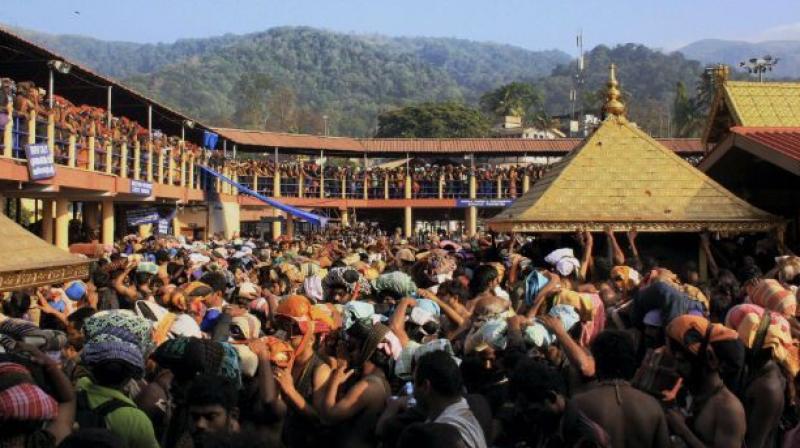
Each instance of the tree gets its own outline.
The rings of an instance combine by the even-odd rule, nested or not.
[[[483,137],[487,135],[490,127],[489,121],[477,110],[459,103],[447,102],[443,103],[425,103],[379,114],[377,137],[428,138],[466,138]]]
[[[534,85],[528,83],[518,82],[512,82],[482,95],[480,99],[480,105],[482,110],[499,118],[506,116],[513,116],[524,118],[527,122],[530,118],[537,113],[542,100],[542,95]]]
[[[701,76],[694,96],[689,97],[685,85],[681,82],[676,83],[676,92],[672,111],[676,129],[676,135],[680,137],[699,137],[706,123],[711,104],[713,100],[715,92],[715,88],[713,74],[709,71],[705,71]]]
[[[273,84],[272,80],[267,74],[245,72],[240,77],[234,88],[235,102],[236,106],[233,118],[234,122],[243,127],[253,129],[261,129],[266,117],[266,102],[269,95],[269,91]]]
[[[265,129],[269,131],[286,132],[298,133],[299,129],[297,121],[297,97],[294,89],[287,85],[282,85],[274,91],[270,95],[267,105],[267,113]]]

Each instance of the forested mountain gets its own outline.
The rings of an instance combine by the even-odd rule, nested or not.
[[[78,36],[55,36],[22,30],[26,36],[93,69],[119,79],[137,89],[210,124],[296,132],[323,132],[323,116],[327,114],[331,134],[361,136],[372,135],[376,130],[378,114],[404,106],[428,102],[460,102],[476,108],[482,94],[515,80],[534,84],[542,98],[541,110],[548,115],[565,115],[573,109],[569,98],[575,77],[575,62],[561,51],[532,51],[512,46],[446,38],[399,38],[371,35],[353,35],[303,27],[281,27],[258,33],[183,40],[168,44],[141,44],[102,41]],[[699,62],[688,60],[678,53],[665,54],[640,45],[631,44],[610,48],[600,45],[587,53],[584,85],[579,91],[577,110],[598,113],[610,62],[615,62],[631,118],[653,133],[666,134],[677,82],[682,81],[691,92],[703,69]]]
[[[768,55],[780,58],[772,73],[766,74],[769,79],[791,78],[795,79],[800,77],[800,41],[768,41],[755,43],[740,41],[734,41],[714,39],[705,39],[690,44],[678,50],[688,57],[708,64],[723,63],[738,67],[739,63],[755,57],[761,57]]]

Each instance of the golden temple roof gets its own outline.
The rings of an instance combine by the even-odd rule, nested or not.
[[[46,242],[17,224],[0,212],[0,228],[3,232],[3,238],[0,238],[0,291],[14,290],[84,278],[88,277],[90,260],[73,255]]]
[[[715,143],[731,127],[735,126],[748,127],[800,127],[800,83],[794,82],[766,82],[732,81],[722,78],[722,87],[718,92],[713,103],[703,141],[707,143]]]
[[[621,114],[610,113],[601,125],[584,143],[555,165],[525,194],[489,222],[490,229],[501,231],[530,232],[571,232],[578,229],[601,231],[607,227],[617,230],[666,231],[757,231],[766,230],[778,224],[780,219],[748,204],[695,168],[631,123]]]

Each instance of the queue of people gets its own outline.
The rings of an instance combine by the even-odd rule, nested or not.
[[[289,161],[277,164],[272,160],[245,159],[225,161],[242,180],[252,182],[254,176],[263,180],[256,185],[259,192],[272,195],[273,184],[269,181],[279,172],[282,183],[282,196],[292,196],[298,193],[299,185],[297,179],[303,177],[303,194],[306,198],[319,196],[320,186],[324,188],[325,197],[341,197],[343,188],[346,197],[362,198],[366,189],[368,197],[382,199],[388,194],[389,199],[405,198],[405,185],[407,173],[411,179],[411,198],[438,198],[440,187],[444,198],[469,198],[469,176],[472,171],[476,179],[476,197],[481,198],[516,198],[523,193],[523,178],[527,175],[531,184],[542,177],[548,166],[537,164],[502,166],[480,165],[473,170],[470,166],[451,164],[434,165],[415,163],[408,167],[383,168],[379,167],[365,169],[346,165],[332,165],[322,166],[314,162]],[[219,164],[224,162],[220,157]]]
[[[511,235],[454,240],[432,235],[419,245],[364,229],[327,231],[273,242],[244,238],[193,241],[182,238],[129,236],[113,246],[85,243],[79,249],[93,259],[90,278],[5,294],[0,315],[0,446],[187,447],[537,447],[798,446],[797,392],[798,354],[797,286],[800,281],[800,259],[789,252],[779,235],[774,239],[717,241],[704,234],[701,239],[708,265],[687,264],[673,272],[647,248],[638,248],[636,232],[627,233],[628,253],[622,250],[615,233],[579,233],[571,246]],[[698,274],[708,268],[709,280]]]

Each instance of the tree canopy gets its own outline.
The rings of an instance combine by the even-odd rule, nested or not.
[[[383,113],[378,117],[378,131],[376,136],[386,138],[394,137],[399,138],[470,138],[487,136],[490,125],[488,120],[477,110],[459,103],[448,102],[444,103],[424,103],[413,106],[409,106],[396,110]]]

